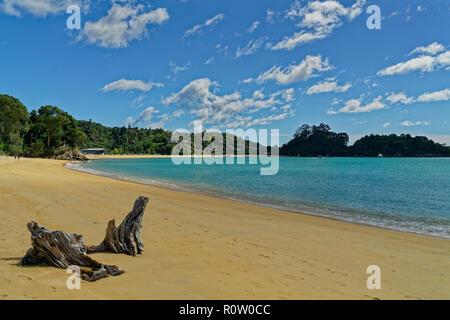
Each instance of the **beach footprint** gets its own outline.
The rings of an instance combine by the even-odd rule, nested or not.
[[[17,276],[17,277],[31,281],[34,279],[32,277],[27,275],[20,274],[18,275]]]

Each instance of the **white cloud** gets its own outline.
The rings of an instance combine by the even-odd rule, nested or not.
[[[245,79],[239,82],[241,82],[247,84],[252,82],[255,80],[252,78],[249,78]]]
[[[207,65],[212,63],[213,61],[214,63],[214,57],[211,57],[205,61],[204,64],[208,64]]]
[[[287,102],[289,102],[295,100],[294,96],[294,92],[295,92],[293,88],[288,88],[290,89],[285,90],[282,94],[283,99]]]
[[[387,127],[391,126],[391,123],[389,122],[387,122],[382,125],[383,128],[387,128]]]
[[[444,66],[450,65],[450,51],[445,51],[447,52],[442,53],[436,57],[436,62],[441,65]],[[447,69],[448,71],[448,68]]]
[[[239,58],[239,57],[253,54],[262,46],[266,39],[266,37],[263,37],[258,39],[252,40],[250,40],[248,44],[242,48],[239,46],[236,51],[235,54],[235,58]]]
[[[286,119],[289,116],[293,116],[294,112],[292,110],[289,112],[284,112],[280,114],[276,115],[271,115],[266,117],[256,118],[245,124],[245,127],[249,127],[259,125],[265,125],[269,124],[273,121],[277,121]]]
[[[215,94],[213,88],[218,87],[218,83],[214,82],[207,78],[201,78],[192,81],[179,91],[172,94],[162,101],[165,104],[176,104],[183,108],[189,109],[191,114],[196,118],[208,124],[217,124],[222,127],[227,127],[246,126],[250,122],[252,117],[250,115],[262,110],[268,110],[275,106],[285,104],[287,100],[293,100],[292,93],[289,89],[280,91],[267,97],[263,94],[262,90],[256,90],[250,97],[244,98],[240,93],[236,91],[230,94],[221,95]],[[267,117],[266,121],[271,121],[276,120],[276,118]],[[277,98],[281,95],[282,99]]]
[[[253,94],[253,98],[258,99],[264,99],[265,96],[262,91],[263,91],[262,89],[260,90],[255,90]]]
[[[183,66],[179,66],[172,62],[170,62],[169,65],[171,68],[173,73],[176,74],[179,72],[186,71],[189,67],[191,63],[189,62],[187,63]]]
[[[260,21],[256,21],[246,30],[250,33],[253,33],[259,26],[261,23]]]
[[[446,50],[444,46],[435,42],[427,46],[423,46],[415,48],[410,54],[417,53],[422,53],[426,54],[411,59],[391,66],[381,70],[377,72],[378,76],[389,75],[404,74],[412,71],[431,72],[443,67],[450,65],[450,51],[443,52],[442,51]],[[439,55],[435,56],[438,52],[441,52]]]
[[[346,83],[345,85],[339,86],[336,81],[332,80],[333,81],[326,81],[320,82],[310,87],[307,91],[307,95],[329,92],[334,92],[336,93],[341,92],[345,92],[352,86],[351,83]]]
[[[184,110],[177,110],[172,113],[166,113],[155,116],[157,121],[149,123],[148,126],[152,128],[163,128],[167,125],[166,124],[172,121],[177,118],[179,118],[184,114]]]
[[[267,9],[266,14],[266,22],[273,24],[280,14],[278,11]]]
[[[183,116],[184,112],[183,110],[176,110],[176,112],[175,110],[173,114],[172,114],[174,118],[180,118],[182,114]]]
[[[402,92],[398,93],[391,93],[385,98],[392,104],[398,103],[405,104],[410,104],[416,101],[413,99],[415,98],[409,97],[404,93]]]
[[[0,12],[10,15],[18,17],[22,17],[23,14],[30,14],[37,17],[44,18],[48,15],[54,15],[64,13],[70,5],[76,5],[80,6],[83,10],[88,10],[90,6],[90,0],[3,0],[0,4]]]
[[[273,46],[270,48],[273,50],[280,50],[282,49],[291,50],[303,43],[309,42],[318,39],[322,39],[328,36],[322,33],[312,33],[304,31],[300,31],[302,32],[297,32],[293,35],[289,37],[285,37],[284,39]]]
[[[285,105],[279,108],[282,109],[280,110],[286,111],[290,110],[292,106],[291,104],[286,104],[288,105]]]
[[[403,121],[401,124],[401,126],[406,126],[408,127],[413,126],[417,126],[421,125],[426,126],[430,124],[430,122],[424,121],[410,122],[412,121],[406,120],[408,121]]]
[[[125,122],[126,126],[132,126],[130,127],[141,126],[146,126],[149,122],[152,118],[153,119],[155,114],[159,113],[159,110],[156,109],[152,106],[149,107],[142,111],[136,119],[134,119],[131,116],[127,118]]]
[[[270,80],[275,80],[277,84],[283,85],[305,80],[306,80],[317,75],[315,72],[321,72],[329,70],[333,67],[329,65],[328,58],[322,59],[321,55],[313,56],[308,55],[300,64],[296,65],[290,65],[284,68],[274,66],[270,69],[259,75],[256,81],[260,83]]]
[[[434,55],[437,53],[445,50],[445,48],[443,45],[436,42],[434,42],[427,46],[421,46],[416,48],[412,51],[411,51],[410,55],[417,53],[423,53],[427,54]]]
[[[383,97],[379,96],[376,98],[371,102],[365,105],[361,105],[362,99],[352,99],[348,100],[342,108],[337,111],[329,110],[328,109],[327,114],[348,113],[364,113],[371,112],[376,110],[385,109],[386,105],[381,101],[382,98]]]
[[[271,97],[276,97],[281,96],[284,101],[286,102],[290,102],[295,100],[295,90],[292,88],[287,88],[289,89],[280,90],[272,94],[271,93]]]
[[[108,12],[107,16],[104,17],[95,22],[87,21],[79,38],[85,38],[88,43],[97,45],[106,48],[122,48],[127,47],[130,41],[135,40],[139,40],[147,34],[147,24],[161,24],[169,19],[169,14],[165,8],[159,8],[145,13],[143,5],[132,6],[127,4],[123,6],[115,2],[112,7]]]
[[[303,8],[298,1],[294,2],[285,17],[296,21],[300,20],[297,25],[304,29],[284,38],[283,40],[272,46],[271,50],[291,50],[300,45],[318,39],[322,39],[328,37],[334,30],[343,24],[343,18],[351,21],[362,13],[362,8],[367,0],[357,0],[351,7],[344,7],[340,2],[332,0],[314,1],[308,2]]]
[[[131,115],[126,119],[125,124],[133,127],[143,127],[148,128],[150,127],[154,129],[157,128],[163,128],[169,122],[170,122],[176,118],[180,118],[184,114],[184,110],[176,110],[170,114],[168,113],[160,114],[160,110],[155,109],[152,105],[141,112],[135,120]]]
[[[115,81],[105,85],[101,90],[104,92],[107,92],[116,90],[121,91],[136,90],[145,91],[143,92],[149,91],[154,87],[161,87],[164,85],[161,83],[151,82],[145,82],[141,80],[133,80],[122,79]]]
[[[446,89],[442,90],[429,93],[425,93],[421,95],[417,98],[418,101],[423,102],[441,101],[445,101],[450,100],[450,89]]]
[[[221,14],[218,14],[212,18],[207,20],[202,24],[198,25],[196,25],[190,29],[185,32],[184,37],[187,37],[197,33],[201,33],[201,30],[206,27],[209,27],[214,26],[221,22],[224,18],[224,14],[220,13]]]
[[[433,71],[435,63],[435,58],[430,56],[423,56],[411,59],[405,62],[402,62],[392,66],[386,68],[377,72],[377,75],[391,75],[408,73],[409,72],[419,70],[423,72],[429,72]]]

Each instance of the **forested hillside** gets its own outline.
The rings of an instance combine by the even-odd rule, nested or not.
[[[338,133],[332,132],[329,126],[323,123],[318,126],[310,126],[306,124],[298,128],[291,140],[280,148],[280,155],[291,156],[315,157],[318,156],[342,156],[375,157],[381,155],[388,157],[446,157],[450,156],[450,147],[437,143],[423,136],[417,136],[413,137],[409,134],[373,135],[368,135],[356,141],[352,146],[348,146],[349,138],[348,133]]]
[[[151,129],[124,127],[107,127],[91,121],[78,121],[69,114],[55,106],[47,105],[29,113],[24,105],[16,98],[6,95],[0,95],[0,153],[14,155],[20,155],[34,157],[55,157],[68,151],[80,148],[105,148],[110,154],[171,154],[174,145],[170,143],[172,133],[163,129]],[[334,133],[328,125],[310,126],[306,124],[298,128],[294,134],[293,139],[280,148],[280,155],[291,156],[350,156],[373,157],[380,155],[394,157],[437,156],[450,156],[450,147],[434,142],[428,138],[419,136],[413,137],[409,134],[395,135],[369,135],[360,139],[352,146],[348,146],[349,138],[348,133]],[[235,138],[234,143],[235,154],[238,147],[238,140],[242,138]],[[245,140],[245,147],[247,155],[251,143]],[[223,152],[226,153],[226,139],[223,135]],[[191,133],[191,147],[195,138]],[[207,146],[211,142],[203,142],[203,147]],[[260,144],[255,144],[258,149]]]
[[[79,127],[86,137],[82,144],[82,148],[104,148],[109,152],[113,154],[170,154],[173,146],[170,144],[171,132],[163,129],[147,129],[137,128],[115,127],[111,128],[91,121],[78,121]]]

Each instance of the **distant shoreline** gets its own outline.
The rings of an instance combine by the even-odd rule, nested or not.
[[[154,159],[163,158],[171,158],[173,155],[135,155],[131,154],[129,155],[85,155],[89,160],[104,159],[140,159],[140,158],[144,159],[149,158],[147,159],[156,158]],[[450,158],[450,156],[444,156],[386,156],[380,157],[381,158]],[[334,156],[330,157],[326,156],[321,157],[324,158],[379,158],[376,156],[372,157],[364,156]],[[279,155],[279,157],[288,158],[319,158],[317,157],[299,157],[295,156]],[[174,156],[177,157],[203,157],[198,155],[192,156],[185,155]],[[249,155],[234,155],[234,157],[249,157]],[[232,157],[233,155],[222,155],[216,157]],[[205,157],[215,157],[213,156],[202,156]]]

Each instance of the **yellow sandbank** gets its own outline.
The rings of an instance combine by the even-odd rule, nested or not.
[[[64,161],[23,158],[19,160],[2,157],[0,163],[0,299],[375,299],[415,299],[450,299],[450,240],[435,238],[340,222],[318,217],[280,211],[207,196],[175,191],[90,175],[64,168]],[[145,253],[139,257],[111,254],[94,254],[92,258],[107,264],[114,264],[125,270],[125,274],[91,283],[83,282],[80,290],[67,290],[65,270],[44,266],[23,267],[17,264],[30,246],[30,236],[25,223],[33,220],[53,230],[61,230],[83,234],[86,244],[98,244],[103,238],[107,221],[113,217],[119,222],[130,210],[134,201],[140,194],[151,198],[145,215],[142,237],[145,243]],[[381,290],[368,290],[366,286],[366,267],[377,264],[381,269]]]

